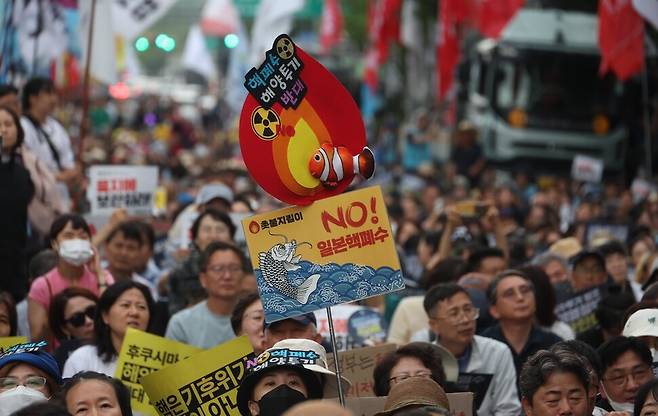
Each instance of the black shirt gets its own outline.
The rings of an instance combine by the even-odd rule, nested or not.
[[[489,328],[481,334],[483,336],[488,337],[502,342],[508,345],[512,354],[518,379],[520,372],[522,366],[528,358],[540,350],[549,348],[556,343],[562,341],[560,337],[550,332],[545,331],[533,326],[529,336],[528,340],[520,353],[517,354],[505,337],[499,323],[494,326]]]

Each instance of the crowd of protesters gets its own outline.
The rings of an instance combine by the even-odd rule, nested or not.
[[[23,347],[0,357],[0,414],[94,414],[131,415],[129,393],[113,376],[127,328],[135,328],[205,349],[246,334],[261,365],[247,374],[238,391],[237,405],[242,415],[350,414],[330,403],[301,402],[337,396],[337,379],[325,361],[330,344],[314,313],[267,324],[240,226],[241,218],[282,206],[254,185],[241,162],[233,125],[206,111],[195,123],[185,119],[176,105],[151,98],[129,103],[98,98],[92,105],[90,132],[77,159],[78,144],[68,137],[77,116],[74,104],[59,105],[52,81],[36,77],[19,90],[9,85],[0,86],[0,324],[0,337],[22,335],[41,348]],[[386,339],[362,341],[363,346],[387,341],[400,347],[379,361],[373,372],[375,395],[388,397],[383,415],[451,415],[445,392],[473,391],[476,415],[653,415],[658,407],[658,248],[658,187],[648,178],[581,183],[560,175],[536,175],[528,169],[497,170],[486,164],[473,124],[460,122],[450,141],[429,113],[422,113],[406,127],[387,120],[369,138],[381,164],[374,182],[382,184],[407,289],[363,302],[362,306],[379,314],[387,330]],[[96,163],[157,165],[160,169],[160,183],[167,192],[167,207],[149,217],[135,217],[120,209],[102,222],[84,215],[86,179],[83,166]],[[284,365],[266,360],[274,349],[310,350],[320,358],[317,365]]]

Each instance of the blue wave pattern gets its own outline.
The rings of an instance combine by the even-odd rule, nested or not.
[[[321,274],[316,290],[310,295],[308,303],[303,305],[291,298],[285,296],[265,282],[259,268],[255,272],[267,321],[271,322],[302,314],[335,305],[403,289],[405,287],[403,278],[400,270],[395,270],[389,267],[383,267],[376,270],[368,266],[349,264],[339,265],[333,263],[321,265],[302,260],[298,264],[301,268],[288,274],[288,282],[294,286],[298,286],[311,275],[317,273]]]

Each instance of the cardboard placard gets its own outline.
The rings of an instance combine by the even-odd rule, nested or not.
[[[571,170],[571,175],[574,180],[585,182],[599,183],[602,180],[604,167],[603,160],[584,155],[576,155],[573,160]]]
[[[267,323],[299,315],[326,307],[354,301],[403,289],[404,282],[382,193],[380,187],[370,187],[317,201],[309,207],[287,208],[247,218],[242,222],[250,255],[266,317]]]
[[[246,73],[244,85],[249,92],[242,109],[240,121],[240,143],[242,156],[252,177],[266,191],[277,199],[293,205],[307,205],[316,200],[342,193],[349,186],[355,170],[345,167],[353,163],[352,157],[362,154],[370,160],[368,152],[363,153],[366,142],[365,129],[359,109],[350,94],[330,72],[295,44],[287,34],[275,38],[272,49],[268,51],[262,64]],[[331,164],[326,164],[328,171],[339,172],[345,178],[335,186],[328,188],[312,175],[309,166],[311,159],[323,144],[343,147],[340,160],[329,157]]]
[[[18,344],[22,344],[27,343],[27,338],[23,336],[15,336],[11,337],[0,337],[0,355],[4,353],[8,348]]]
[[[111,165],[94,165],[89,168],[89,184],[87,192],[87,196],[91,204],[91,216],[110,216],[116,208],[125,208],[130,215],[149,215],[153,212],[156,202],[155,194],[157,189],[158,179],[158,167],[152,166]]]
[[[178,415],[240,415],[236,401],[237,389],[246,373],[246,362],[253,354],[253,350],[247,337],[242,336],[220,345],[212,349],[195,354],[185,360],[152,373],[142,378],[141,382],[145,391],[149,396],[153,405],[159,414],[163,416]]]
[[[116,368],[115,377],[120,380],[129,388],[131,395],[131,405],[133,409],[148,414],[155,414],[155,410],[149,403],[149,399],[140,383],[141,378],[153,372],[175,363],[199,351],[198,348],[144,332],[132,328],[128,328],[119,354]]]
[[[370,397],[375,396],[374,391],[374,386],[373,371],[378,362],[388,354],[396,350],[396,344],[384,344],[377,346],[352,349],[347,351],[341,351],[338,355],[340,363],[341,375],[350,380],[351,386],[349,390],[345,392],[345,397]],[[335,371],[335,364],[333,354],[328,354],[327,359],[327,365],[330,370]]]
[[[346,407],[353,412],[355,416],[371,416],[384,410],[387,397],[363,397],[353,398],[346,398]],[[473,415],[473,393],[467,392],[462,393],[446,393],[450,406],[450,413],[454,416],[469,416]],[[336,402],[339,399],[327,399]]]

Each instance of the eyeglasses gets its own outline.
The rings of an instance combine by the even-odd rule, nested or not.
[[[522,285],[522,286],[510,288],[504,291],[500,294],[500,297],[504,299],[511,299],[515,297],[517,293],[520,293],[523,297],[533,292],[533,290],[532,286],[528,285]]]
[[[89,317],[93,321],[94,317],[96,313],[96,305],[90,305],[83,311],[72,314],[69,318],[65,320],[65,322],[71,324],[73,327],[78,328],[84,325],[86,321],[86,317]]]
[[[24,381],[16,377],[12,376],[5,377],[0,377],[0,390],[7,390],[15,388],[21,385],[31,389],[38,389],[46,385],[46,378],[39,376],[29,376],[24,379]]]
[[[605,378],[602,380],[609,382],[614,385],[620,387],[624,386],[627,383],[629,376],[635,381],[639,384],[643,384],[646,380],[645,379],[652,373],[650,366],[644,366],[635,368],[631,372],[625,373],[617,373],[611,377]]]
[[[479,308],[474,308],[471,304],[460,309],[459,308],[455,308],[448,310],[445,316],[438,316],[432,319],[443,319],[451,323],[455,324],[460,322],[462,316],[466,318],[466,320],[471,321],[476,320],[479,316]]]
[[[431,378],[432,373],[430,371],[426,370],[420,370],[413,373],[401,373],[397,375],[390,378],[389,377],[389,382],[391,382],[395,384],[412,377],[429,378]]]
[[[218,265],[208,266],[207,269],[208,272],[212,272],[213,274],[222,275],[228,272],[229,274],[234,275],[239,273],[243,271],[242,266],[234,264],[232,265]]]

